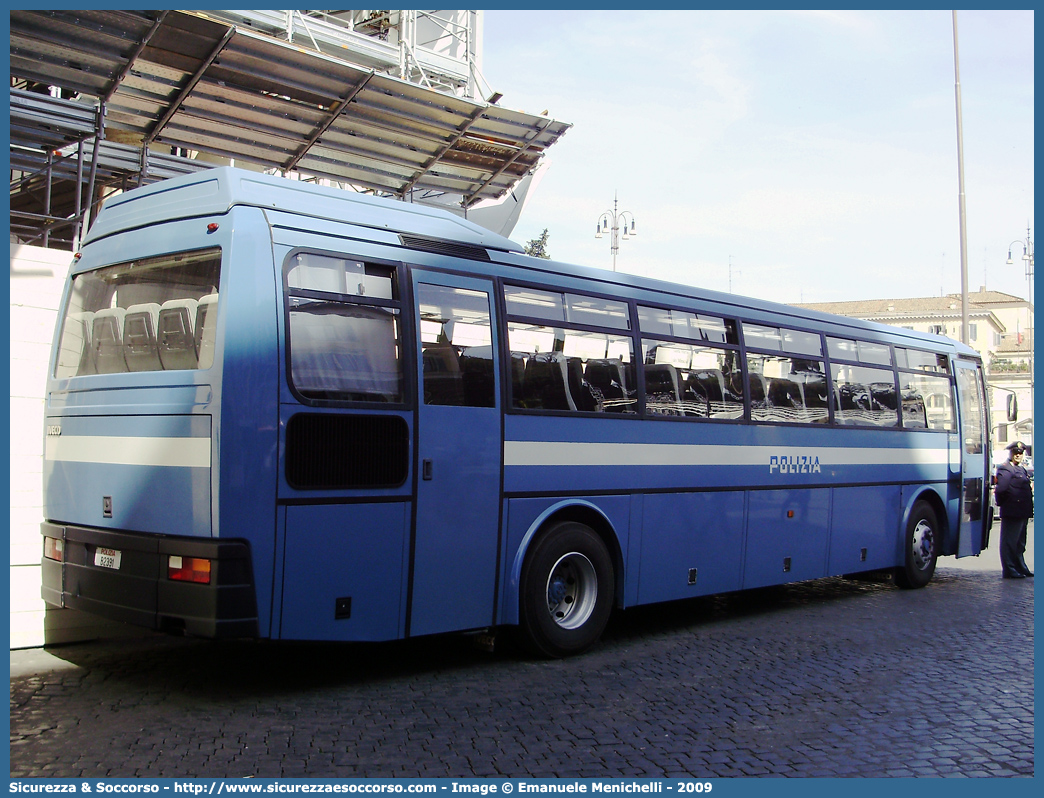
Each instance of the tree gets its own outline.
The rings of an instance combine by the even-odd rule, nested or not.
[[[524,250],[527,255],[539,258],[547,259],[551,258],[547,252],[547,244],[549,236],[548,229],[545,228],[540,237],[529,241],[524,245]]]

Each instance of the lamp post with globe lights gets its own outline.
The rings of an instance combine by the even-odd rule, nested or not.
[[[622,228],[622,238],[626,240],[637,235],[634,217],[630,211],[617,212],[618,204],[615,193],[613,209],[603,212],[598,220],[596,228],[596,238],[602,238],[605,233],[611,233],[611,250],[613,258],[613,271],[616,272],[616,260],[619,249],[620,234]]]
[[[1023,249],[1022,260],[1025,264],[1025,271],[1028,288],[1027,303],[1033,303],[1034,247],[1029,224],[1027,230],[1027,235],[1025,239],[1016,239],[1010,243],[1006,263],[1008,265],[1014,265],[1012,249],[1020,244]],[[1031,309],[1029,317],[1028,341],[1029,347],[1029,380],[1031,415],[1031,420],[1034,406],[1034,362],[1033,313]]]

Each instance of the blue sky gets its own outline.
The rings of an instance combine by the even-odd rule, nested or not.
[[[640,235],[620,244],[618,270],[726,291],[731,257],[733,292],[787,303],[937,295],[961,290],[953,32],[950,11],[485,11],[482,73],[493,89],[504,92],[500,105],[572,122],[573,127],[548,153],[551,164],[511,236],[522,244],[548,227],[550,254],[554,259],[611,269],[609,238],[594,239],[595,222],[619,194],[620,209],[633,212]],[[1032,11],[959,11],[958,22],[968,229],[969,284],[1026,296],[1024,264],[1005,265],[1009,242],[1024,237],[1033,217],[1034,16]]]

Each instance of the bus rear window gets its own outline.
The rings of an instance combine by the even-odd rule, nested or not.
[[[54,376],[60,378],[97,374],[209,368],[213,364],[221,256],[219,247],[130,261],[85,272],[74,277],[63,322]]]

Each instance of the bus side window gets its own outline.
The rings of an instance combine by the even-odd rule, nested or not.
[[[951,383],[948,377],[915,373],[900,372],[900,388],[903,412],[902,419],[905,428],[951,431],[955,430]]]
[[[867,425],[883,427],[896,427],[899,423],[899,415],[894,386],[894,373],[889,370],[842,364],[831,364],[835,401],[835,421],[840,424]]]
[[[650,414],[719,420],[738,420],[744,417],[744,388],[738,348],[727,349],[716,344],[738,347],[739,342],[736,321],[685,310],[638,305],[639,330],[644,334],[657,336],[657,340],[642,336],[642,345],[646,400],[646,412]],[[760,394],[751,390],[755,397]]]
[[[738,393],[734,388],[736,375],[732,373],[738,352],[707,346],[643,339],[644,367],[647,413],[654,415],[680,416],[718,420],[742,420],[744,408],[741,380]]]
[[[822,342],[819,334],[781,327],[772,327],[744,322],[742,326],[743,336],[748,348],[761,349],[761,353],[748,352],[747,357],[749,382],[751,390],[751,420],[757,422],[786,423],[825,423],[829,422],[828,390],[824,367]]]
[[[822,361],[782,356],[749,354],[748,367],[752,385],[751,408],[751,420],[757,422],[794,423],[826,423],[828,419],[828,405],[826,381]]]
[[[905,428],[956,431],[956,424],[952,385],[949,376],[949,364],[945,355],[918,350],[896,347],[895,353],[899,374],[900,393],[902,406],[902,423]]]
[[[495,384],[489,299],[486,292],[420,283],[417,290],[420,312],[424,402],[428,405],[495,407]]]
[[[966,454],[981,454],[983,450],[984,427],[983,420],[983,400],[981,386],[977,376],[977,372],[969,368],[957,368],[956,373],[960,391],[962,436]]]
[[[313,400],[360,401],[390,403],[403,401],[403,381],[398,308],[291,297],[289,323],[290,381],[300,394]],[[201,347],[200,360],[203,368],[204,351]]]
[[[285,285],[288,295],[287,347],[290,361],[289,383],[306,400],[354,402],[399,403],[404,401],[403,349],[401,335],[401,304],[398,294],[397,272],[394,266],[357,260],[346,256],[309,252],[296,252],[285,263]],[[200,368],[205,368],[213,361],[206,340],[213,340],[212,310],[197,320]],[[200,312],[212,298],[204,296],[200,301]],[[217,294],[212,300],[216,310]]]
[[[511,321],[508,332],[512,374],[512,404],[515,408],[565,411],[632,414],[636,412],[637,404],[634,380],[631,338],[609,333],[543,326],[530,323]]]
[[[627,303],[598,297],[505,285],[504,292],[508,316],[508,344],[511,355],[511,398],[513,408],[593,413],[636,414],[638,405],[635,383],[633,341],[629,335],[630,319]]]

